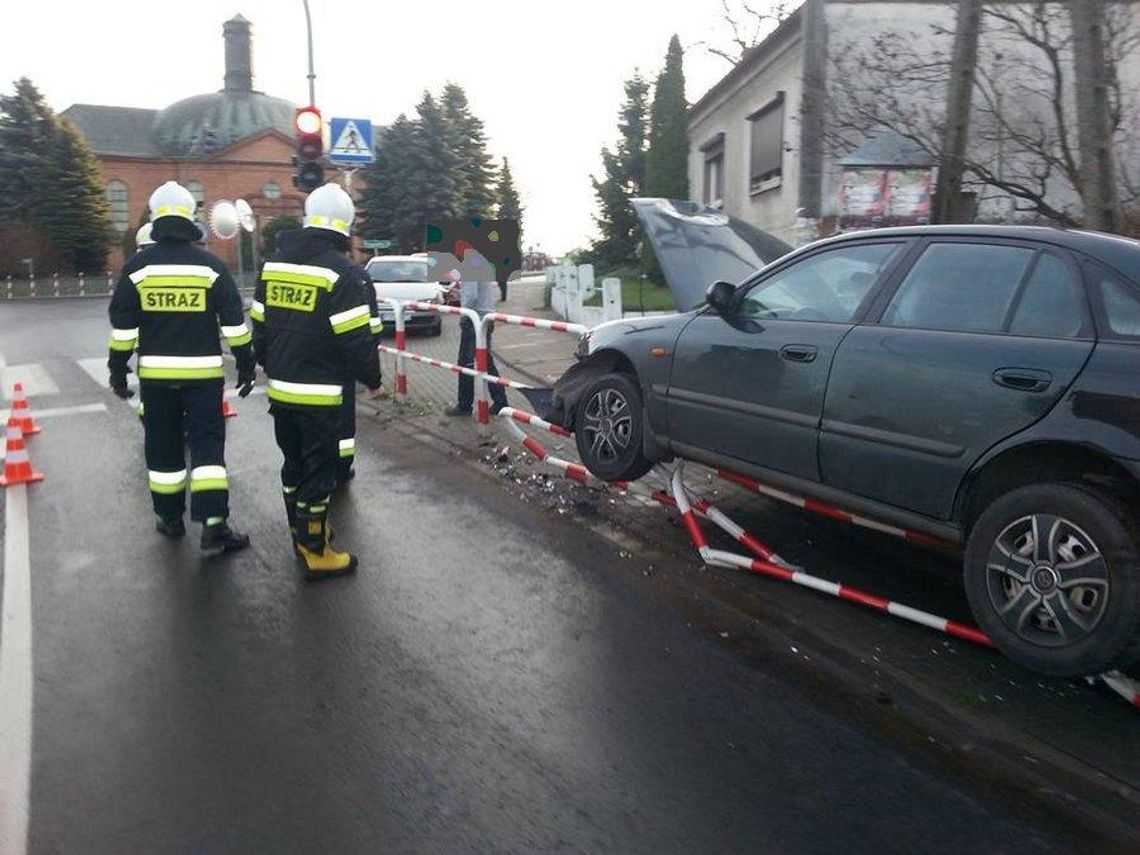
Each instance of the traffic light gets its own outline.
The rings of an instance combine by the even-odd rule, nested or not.
[[[319,110],[315,105],[297,109],[295,116],[295,126],[297,134],[297,154],[294,159],[296,169],[293,179],[294,187],[304,192],[309,192],[324,184],[324,172],[320,159],[323,153],[323,121]]]

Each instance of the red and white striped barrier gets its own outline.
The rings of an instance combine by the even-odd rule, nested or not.
[[[765,485],[754,479],[728,470],[719,469],[716,474],[723,479],[743,487],[755,493],[787,503],[806,511],[825,517],[883,533],[921,545],[948,551],[960,551],[960,547],[953,543],[921,533],[907,530],[852,513],[831,505],[790,493],[786,491]]]
[[[585,485],[613,488],[624,491],[630,486],[625,482],[607,482],[599,479],[581,464],[573,463],[551,455],[541,443],[526,434],[515,422],[525,420],[516,418],[520,411],[505,407],[499,414],[503,423],[509,432],[528,451],[539,460],[555,469],[559,470],[565,477],[578,483]],[[552,428],[558,427],[533,416],[535,421],[527,422],[539,427]]]
[[[485,325],[496,322],[535,328],[564,332],[581,335],[587,332],[588,328],[583,325],[561,321],[500,313],[489,313],[482,318]]]
[[[456,364],[404,351],[385,345],[378,345],[378,351],[396,356],[400,359],[405,359],[441,368],[456,373],[466,375],[508,388],[523,389],[531,389],[535,387],[503,378],[470,368],[463,367]]]
[[[983,646],[994,647],[993,642],[978,629],[864,592],[858,589],[836,583],[762,559],[748,557],[710,548],[687,497],[683,481],[683,462],[674,469],[671,484],[671,492],[691,541],[703,560],[709,565],[746,570],[797,584],[910,621]]]
[[[428,364],[436,364],[432,361],[406,353],[406,328],[403,308],[408,308],[466,317],[473,326],[476,340],[475,355],[475,377],[486,374],[488,365],[485,332],[478,313],[471,309],[421,301],[408,300],[402,301],[395,298],[383,298],[383,302],[392,308],[395,322],[395,351],[386,348],[384,352],[396,352],[396,394],[401,401],[407,398],[407,377],[403,359],[410,358]],[[476,383],[477,421],[484,425],[489,424],[489,408],[486,385],[482,383]],[[465,368],[457,373],[469,373]],[[441,363],[439,367],[450,364]]]
[[[1129,678],[1118,671],[1113,671],[1099,676],[1109,687],[1136,708],[1140,708],[1140,681]]]
[[[739,526],[711,503],[695,495],[686,488],[686,495],[695,512],[700,516],[715,524],[749,551],[759,558],[790,569],[799,569],[786,561],[757,538]],[[663,491],[654,491],[651,495],[652,499],[660,504],[677,509],[677,504],[670,494]]]
[[[510,407],[504,407],[499,412],[500,416],[522,423],[527,424],[556,435],[566,438],[572,437],[572,433],[566,429],[538,417],[537,415]]]

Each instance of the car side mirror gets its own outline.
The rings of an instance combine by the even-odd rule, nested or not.
[[[736,289],[733,284],[723,281],[716,281],[706,289],[706,300],[709,306],[718,313],[724,315],[728,313],[732,305]]]

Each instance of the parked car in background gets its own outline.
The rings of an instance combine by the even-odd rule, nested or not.
[[[657,461],[680,457],[739,472],[792,492],[964,546],[964,586],[977,623],[1007,656],[1041,673],[1070,676],[1101,673],[1140,659],[1140,242],[1117,237],[1047,228],[984,226],[919,227],[865,231],[824,240],[789,254],[744,278],[724,274],[739,267],[740,247],[709,238],[709,215],[691,216],[665,200],[636,200],[639,215],[679,305],[693,308],[678,315],[609,322],[589,332],[580,346],[580,361],[555,386],[553,419],[573,429],[584,464],[605,480],[639,478]],[[706,299],[693,307],[691,295],[707,285]]]
[[[387,331],[394,328],[395,316],[391,306],[382,301],[386,298],[440,303],[444,302],[444,294],[439,284],[431,279],[430,269],[426,256],[404,256],[393,255],[372,257],[364,266],[375,287],[382,321]],[[425,310],[411,310],[405,314],[405,327],[409,332],[422,330],[433,336],[441,335],[442,320],[439,314]]]

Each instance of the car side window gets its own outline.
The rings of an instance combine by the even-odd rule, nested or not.
[[[1010,308],[1025,274],[1035,255],[1035,250],[1005,244],[955,243],[932,243],[914,264],[887,309],[881,323],[888,326],[967,332],[1002,332]]]
[[[1110,332],[1116,336],[1140,338],[1140,299],[1135,288],[1106,273],[1098,277],[1097,286]]]
[[[824,321],[842,323],[850,322],[884,270],[901,249],[903,243],[870,243],[845,246],[817,253],[778,272],[760,282],[746,293],[739,313],[750,318]]]
[[[1087,306],[1083,287],[1063,260],[1052,253],[1044,252],[1038,258],[1031,275],[1016,305],[1009,327],[1009,332],[1020,335],[1060,338],[1070,338],[1078,336],[1086,326]]]

